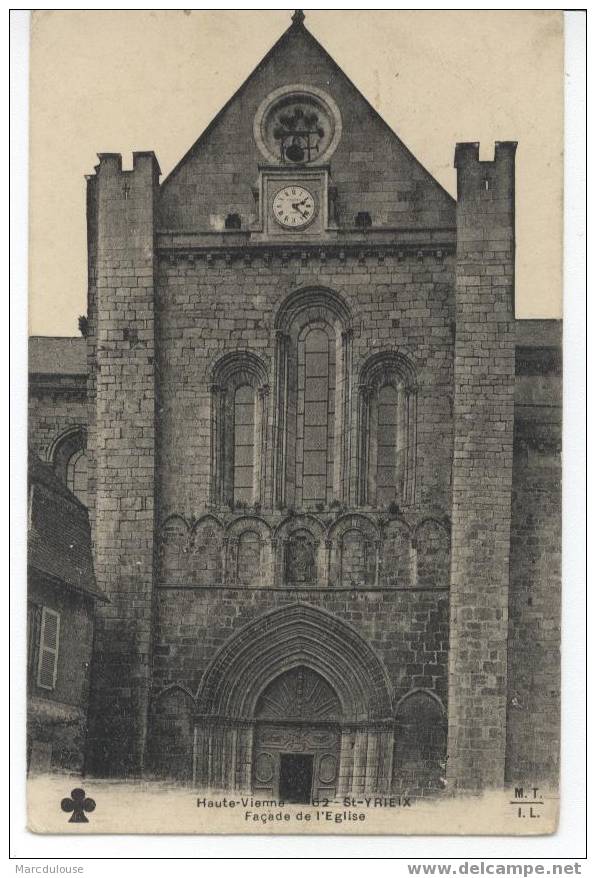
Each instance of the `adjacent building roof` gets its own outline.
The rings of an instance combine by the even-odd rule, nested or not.
[[[29,341],[29,374],[38,374],[82,375],[87,373],[87,347],[85,337],[60,337],[30,336]]]
[[[29,509],[28,564],[38,572],[62,583],[69,588],[100,598],[106,599],[96,584],[93,567],[90,530],[87,510],[57,477],[51,468],[30,451],[29,456]]]
[[[87,371],[87,353],[86,340],[81,337],[65,337],[31,336],[29,340],[29,374],[84,375]],[[551,319],[519,319],[515,321],[517,347],[560,347],[562,343],[562,321]]]

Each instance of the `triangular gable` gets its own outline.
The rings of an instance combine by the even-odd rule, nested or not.
[[[340,108],[343,126],[342,137],[331,161],[332,178],[338,192],[340,226],[353,226],[355,213],[370,211],[374,225],[387,228],[424,228],[453,227],[455,223],[455,203],[451,197],[419,162],[298,18],[284,33],[213,120],[161,185],[160,229],[196,231],[221,229],[227,213],[239,213],[245,229],[253,210],[252,186],[257,181],[258,165],[265,161],[253,138],[253,121],[259,106],[267,95],[282,86],[299,83],[320,89],[329,94]]]

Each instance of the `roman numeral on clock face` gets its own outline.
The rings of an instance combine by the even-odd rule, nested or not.
[[[279,224],[287,228],[298,229],[305,226],[311,222],[315,214],[315,201],[311,192],[303,186],[294,185],[284,187],[275,194],[272,203],[273,215]]]

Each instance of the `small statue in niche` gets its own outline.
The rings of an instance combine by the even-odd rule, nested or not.
[[[310,534],[299,533],[293,535],[288,542],[286,552],[286,581],[297,584],[314,584],[315,580],[315,548]]]

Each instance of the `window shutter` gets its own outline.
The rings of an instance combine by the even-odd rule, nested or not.
[[[60,614],[46,607],[42,608],[37,684],[41,688],[53,690],[56,682],[58,652],[59,646]]]
[[[40,635],[41,613],[42,607],[29,601],[27,613],[27,670],[28,680],[34,681],[37,670],[38,660],[38,651]]]

